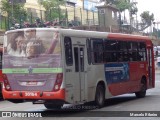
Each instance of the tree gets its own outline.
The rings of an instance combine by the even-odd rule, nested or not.
[[[116,6],[120,11],[121,12],[125,10],[130,8],[131,5],[129,0],[100,0],[100,2],[105,2],[105,4],[109,4],[109,5],[113,4],[116,5]]]
[[[137,5],[136,7],[137,2],[131,2],[130,5],[130,11],[131,15],[136,15],[138,11]]]
[[[51,20],[52,19],[58,18],[64,16],[65,12],[60,12],[60,7],[61,5],[65,5],[65,0],[38,0],[38,3],[43,6],[46,10],[46,18]]]
[[[122,17],[121,19],[122,13],[123,11],[124,13],[124,21],[125,19],[125,10],[129,9],[127,10],[129,10],[131,6],[130,1],[128,0],[118,0],[114,1],[114,3],[119,10],[119,14],[120,16],[119,17],[120,21],[119,19],[120,23],[120,27],[121,29],[122,20],[121,22]]]
[[[140,15],[142,23],[141,24],[141,30],[140,28],[141,31],[144,30],[150,26],[151,26],[151,25],[154,20],[154,14],[153,13],[151,14],[150,15],[149,11],[143,11],[145,12],[141,13],[141,15]]]
[[[118,0],[114,2],[114,3],[120,11],[121,12],[125,11],[125,10],[130,8],[131,5],[129,1],[127,0]]]
[[[7,1],[9,0],[2,0],[1,3],[2,7],[1,8],[2,14],[7,14],[10,20],[14,20],[13,19],[17,21],[20,21],[20,23],[22,19],[25,20],[27,15],[27,13],[25,9],[24,8],[24,4],[20,3],[12,4]]]

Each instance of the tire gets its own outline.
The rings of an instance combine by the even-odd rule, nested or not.
[[[102,85],[98,85],[96,89],[95,102],[98,107],[101,108],[104,106],[105,100],[105,90],[103,86]]]
[[[61,109],[62,105],[58,105],[50,104],[44,104],[44,106],[48,109]]]
[[[141,90],[140,91],[135,93],[136,97],[138,98],[142,98],[146,96],[146,90],[147,88],[145,79],[142,79],[141,84]]]

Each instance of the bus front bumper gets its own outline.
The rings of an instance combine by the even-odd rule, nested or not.
[[[28,100],[26,99],[30,100],[28,99],[35,100],[40,100],[38,99],[45,100],[52,100],[56,99],[65,100],[65,89],[60,89],[59,91],[55,92],[48,92],[32,91],[6,91],[3,87],[2,92],[3,94],[3,98],[7,100],[8,99],[19,99]]]

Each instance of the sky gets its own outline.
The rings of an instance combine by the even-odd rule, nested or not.
[[[154,14],[155,22],[160,22],[160,0],[133,0],[137,2],[138,12],[138,16],[140,16],[140,14],[144,11],[149,11],[151,15],[152,12]]]

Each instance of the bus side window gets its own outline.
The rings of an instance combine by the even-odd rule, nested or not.
[[[72,49],[72,45],[71,38],[69,37],[65,37],[64,40],[65,53],[66,65],[71,66],[73,65],[73,60]]]
[[[128,42],[128,49],[129,53],[128,54],[130,62],[131,61],[137,61],[138,47],[138,43],[136,42]]]
[[[138,53],[139,61],[145,61],[146,59],[146,48],[145,43],[141,42],[139,43],[138,44]]]
[[[118,52],[117,59],[118,57],[117,61],[121,62],[124,61],[122,62],[127,61],[128,61],[127,52],[128,52],[127,49],[127,42],[125,41],[119,41],[117,45],[118,49],[117,54]]]
[[[79,58],[78,47],[74,47],[74,53],[75,65],[75,72],[79,72]]]
[[[93,61],[91,62],[96,63],[103,63],[103,39],[93,39],[91,40],[92,46],[92,59]]]
[[[86,43],[87,45],[87,51],[88,63],[90,66],[91,62],[91,43],[90,39],[87,39]]]
[[[117,47],[118,42],[115,40],[104,40],[104,61],[107,62],[116,62],[117,60],[117,50],[118,52]]]

